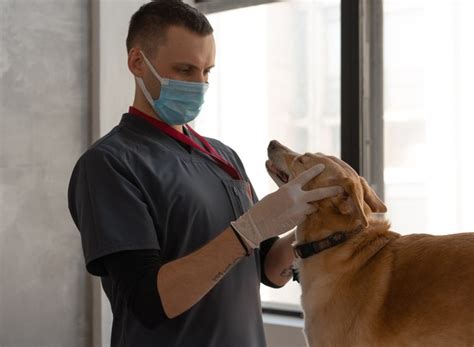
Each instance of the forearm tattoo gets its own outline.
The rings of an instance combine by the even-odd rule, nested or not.
[[[236,258],[230,263],[229,263],[223,271],[219,271],[212,279],[214,282],[218,282],[236,263],[243,257],[240,256]]]
[[[294,268],[291,266],[287,268],[286,268],[281,271],[280,276],[286,278],[291,278],[293,274],[292,269]]]

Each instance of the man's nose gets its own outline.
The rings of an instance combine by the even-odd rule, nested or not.
[[[204,72],[202,72],[198,74],[197,79],[195,82],[204,83],[206,83],[208,79],[206,75],[205,76]]]

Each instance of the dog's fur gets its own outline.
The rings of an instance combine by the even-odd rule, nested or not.
[[[273,140],[268,149],[267,169],[277,184],[281,185],[311,166],[321,163],[325,165],[325,170],[305,186],[305,190],[328,186],[338,185],[344,188],[344,194],[316,202],[317,210],[296,230],[296,243],[300,244],[322,239],[337,231],[348,231],[349,238],[344,243],[307,258],[298,260],[298,265],[302,291],[302,303],[305,319],[305,333],[309,346],[474,346],[474,233],[468,233],[439,236],[424,234],[415,234],[403,236],[389,230],[390,224],[373,212],[386,212],[386,207],[364,179],[342,160],[319,153],[299,155]],[[450,204],[441,197],[439,204]]]

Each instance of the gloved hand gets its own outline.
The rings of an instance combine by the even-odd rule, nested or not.
[[[252,207],[235,221],[231,222],[232,227],[245,239],[251,248],[257,248],[262,241],[274,236],[281,234],[289,230],[303,222],[307,215],[315,211],[317,208],[309,203],[331,197],[343,192],[342,188],[338,186],[326,187],[308,191],[302,190],[302,186],[321,173],[325,168],[323,164],[318,164],[303,172],[289,182],[283,185],[276,191],[266,196]]]

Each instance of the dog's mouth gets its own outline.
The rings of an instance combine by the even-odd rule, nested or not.
[[[279,180],[281,182],[275,182],[284,184],[288,182],[289,180],[289,174],[274,165],[274,164],[271,160],[267,160],[266,162],[266,166],[267,170],[272,178],[275,180]]]

